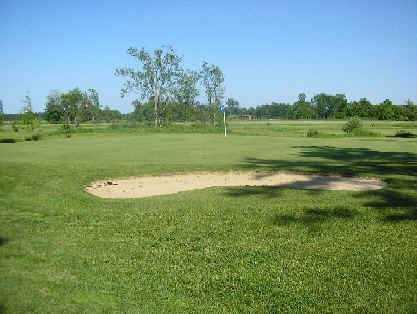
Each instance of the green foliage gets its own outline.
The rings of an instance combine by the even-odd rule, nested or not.
[[[101,110],[99,116],[101,121],[109,122],[117,120],[120,120],[122,117],[121,113],[117,110],[113,110],[109,108],[111,107],[105,106],[103,110]]]
[[[362,127],[362,123],[360,119],[356,117],[352,117],[354,118],[350,118],[345,124],[342,129],[345,133],[349,134],[353,132],[353,131]]]
[[[127,78],[121,91],[122,97],[131,92],[140,93],[142,100],[151,98],[154,105],[154,119],[155,127],[160,126],[160,104],[167,103],[169,99],[176,96],[177,84],[180,79],[182,72],[181,64],[182,60],[171,47],[155,49],[153,53],[149,53],[144,48],[140,49],[132,47],[128,49],[128,54],[134,58],[139,63],[139,67],[135,69],[128,67],[116,69],[115,74]]]
[[[12,124],[12,130],[17,133],[19,130],[18,124],[17,121],[13,121]]]
[[[178,116],[174,119],[177,121],[190,121],[192,108],[196,103],[196,98],[199,94],[199,91],[197,87],[200,78],[200,74],[194,71],[186,71],[181,73],[178,82],[178,86],[175,90],[175,96],[179,106],[178,105],[173,114]]]
[[[319,134],[318,130],[314,129],[310,129],[312,128],[308,129],[307,133],[306,134],[307,137],[315,137],[319,135]]]
[[[52,91],[47,97],[47,101],[45,107],[45,117],[48,122],[53,123],[58,123],[62,121],[63,119],[63,108],[61,102],[61,94],[57,91]]]
[[[21,121],[23,125],[27,128],[29,128],[33,131],[35,129],[39,127],[40,123],[38,119],[36,114],[31,111],[25,111],[22,115]]]
[[[33,141],[38,141],[42,139],[42,135],[39,131],[34,133],[33,133],[31,137]]]
[[[379,120],[402,120],[417,121],[417,107],[412,101],[408,100],[404,106],[393,105],[391,101],[387,100],[380,104],[372,105],[365,97],[357,101],[348,102],[344,94],[329,95],[322,93],[314,96],[311,102],[306,101],[306,95],[302,93],[294,104],[273,102],[270,104],[247,108],[241,108],[233,114],[240,115],[250,115],[258,119],[299,119],[303,120],[320,119],[344,119],[352,117],[356,117]]]
[[[219,109],[221,103],[224,96],[224,76],[222,71],[219,66],[212,64],[208,64],[207,62],[203,62],[200,73],[202,80],[203,86],[207,97],[210,116],[211,122],[215,125],[218,117]]]
[[[62,94],[60,98],[60,102],[62,107],[63,119],[64,123],[68,124],[72,123],[78,126],[80,122],[79,115],[79,107],[83,101],[84,95],[78,87],[66,93]]]
[[[228,114],[231,115],[238,115],[239,113],[239,101],[236,101],[238,100],[232,98],[228,98],[225,105],[226,105],[227,110],[226,108]]]

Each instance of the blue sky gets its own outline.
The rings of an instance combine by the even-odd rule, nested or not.
[[[379,1],[214,1],[34,1],[0,0],[0,95],[7,113],[20,112],[26,91],[32,97],[34,110],[43,110],[46,96],[53,89],[64,91],[75,87],[98,89],[102,103],[126,112],[131,111],[130,102],[135,98],[120,99],[121,79],[113,75],[115,67],[132,64],[126,52],[129,45],[153,49],[162,45],[172,45],[184,59],[186,67],[197,69],[204,60],[218,65],[224,70],[226,81],[226,96],[235,98],[246,106],[276,101],[293,102],[300,92],[305,92],[309,98],[316,93],[345,93],[349,99],[367,98],[376,103],[388,98],[399,104],[409,98],[417,102],[417,0]]]

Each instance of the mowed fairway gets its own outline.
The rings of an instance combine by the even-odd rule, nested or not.
[[[413,312],[417,307],[417,139],[351,137],[309,138],[298,136],[233,135],[225,138],[220,134],[136,134],[116,133],[77,135],[70,139],[54,137],[39,141],[0,145],[0,237],[0,302],[3,310],[13,313],[82,312],[234,312],[316,311]],[[386,188],[378,191],[357,192],[300,190],[254,187],[216,188],[141,199],[115,200],[97,198],[86,193],[83,187],[95,180],[162,173],[231,169],[291,171],[378,177],[385,180]]]

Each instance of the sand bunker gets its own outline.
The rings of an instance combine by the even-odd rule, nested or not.
[[[261,186],[267,186],[279,188],[314,189],[360,191],[382,189],[383,183],[377,179],[370,179],[334,176],[306,175],[300,174],[276,173],[244,172],[228,172],[226,173],[216,172],[210,173],[198,173],[176,174],[157,176],[150,176],[100,181],[95,182],[86,187],[86,191],[99,197],[106,198],[140,198],[161,195],[173,194],[180,192],[213,187]]]

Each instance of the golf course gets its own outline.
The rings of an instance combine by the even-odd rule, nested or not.
[[[169,131],[158,130],[120,129],[107,125],[83,125],[69,138],[55,132],[60,126],[41,125],[42,140],[0,144],[0,241],[0,308],[11,313],[41,313],[140,312],[199,312],[216,313],[239,312],[413,312],[417,306],[417,142],[415,138],[395,137],[399,130],[417,131],[417,123],[388,121],[364,122],[367,129],[372,129],[373,136],[346,135],[341,131],[344,121],[230,121],[230,134],[226,138],[221,131],[183,131],[192,126],[177,127]],[[384,184],[380,190],[353,191],[264,186],[213,187],[151,197],[119,199],[101,198],[87,193],[85,188],[94,181],[158,175],[221,172],[229,171],[297,174],[379,179]],[[13,132],[6,123],[1,134],[6,137]],[[318,130],[318,136],[305,136],[310,127]]]
[[[0,314],[123,313],[157,314],[282,313],[417,313],[417,1],[309,1],[305,0],[255,1],[152,1],[134,0],[112,1],[38,1],[0,0],[0,263]]]

